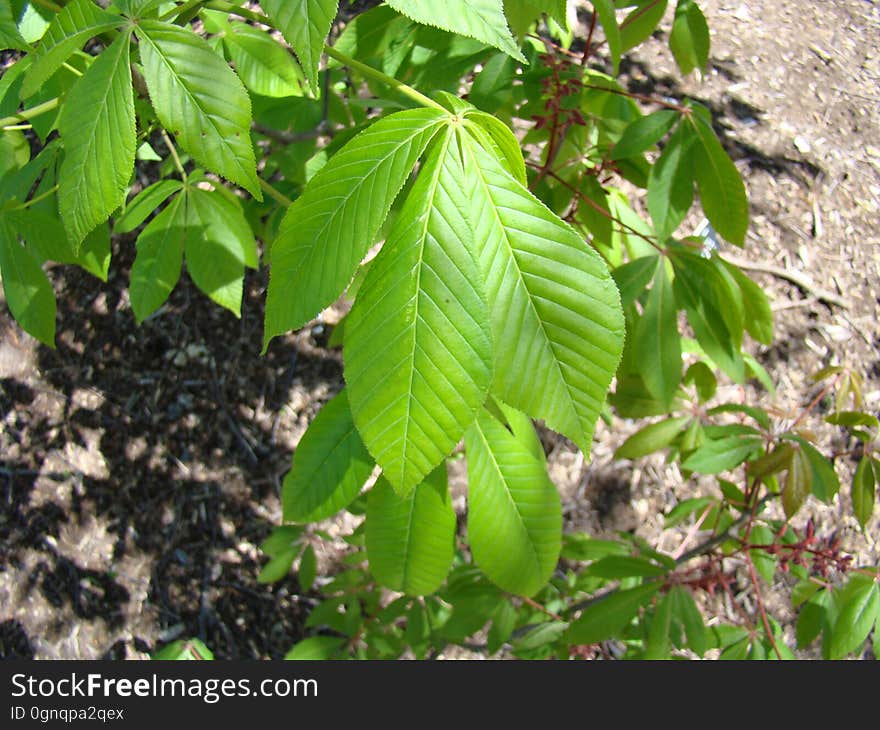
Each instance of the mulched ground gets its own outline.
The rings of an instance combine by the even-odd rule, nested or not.
[[[70,267],[51,270],[59,301],[58,350],[40,347],[0,313],[0,656],[54,658],[141,657],[171,639],[198,634],[221,657],[280,657],[299,638],[316,594],[302,594],[294,576],[271,587],[255,582],[262,560],[256,546],[280,519],[279,488],[295,444],[318,409],[342,384],[339,351],[325,348],[332,320],[274,341],[265,357],[259,356],[265,274],[249,272],[241,321],[212,304],[185,279],[159,314],[137,328],[126,296],[134,240],[115,240],[110,280],[106,285]],[[831,361],[855,364],[864,372],[867,407],[880,407],[880,255],[880,60],[875,40],[880,34],[880,7],[865,0],[801,3],[792,0],[702,1],[713,35],[711,68],[704,78],[680,81],[661,33],[623,67],[633,91],[698,99],[712,108],[723,141],[746,179],[754,217],[746,250],[724,252],[753,263],[755,276],[774,296],[778,343],[754,352],[780,385],[774,406],[784,411],[803,407],[817,392],[807,376]],[[548,439],[552,472],[563,494],[568,526],[600,534],[630,529],[666,549],[674,549],[683,536],[663,529],[662,514],[683,498],[712,489],[711,482],[688,483],[659,457],[635,464],[614,461],[611,454],[636,425],[620,422],[601,430],[589,465],[564,440]],[[846,488],[831,509],[811,503],[795,523],[814,517],[823,534],[838,533],[863,564],[878,563],[878,513],[865,536],[854,527]],[[812,285],[798,286],[777,274],[779,269],[808,276]],[[771,402],[752,386],[727,394]],[[774,606],[782,618],[790,617],[783,589]],[[320,554],[322,568],[332,570],[333,544]],[[827,293],[844,300],[846,308],[822,300]]]

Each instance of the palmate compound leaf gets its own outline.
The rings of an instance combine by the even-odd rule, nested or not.
[[[475,562],[490,580],[505,590],[522,595],[531,596],[544,586],[555,568],[561,548],[562,518],[560,498],[542,460],[536,457],[527,441],[514,435],[485,408],[466,432],[465,439],[468,467],[468,539]]]
[[[402,14],[419,23],[436,27],[461,35],[477,39],[502,51],[522,62],[526,61],[510,32],[505,19],[502,0],[446,0],[440,3],[433,0],[387,0],[387,4]]]
[[[422,108],[397,112],[377,121],[346,144],[310,181],[302,195],[289,207],[271,251],[271,276],[267,295],[264,349],[272,337],[303,325],[334,300],[345,288],[374,239],[392,204],[422,152],[439,128],[446,114],[440,110]]]
[[[456,519],[449,494],[445,464],[441,465],[405,497],[400,497],[382,476],[370,491],[368,496],[365,540],[370,569],[378,581],[387,587],[411,595],[427,595],[438,589],[445,579],[453,560]]]
[[[162,125],[174,135],[181,145],[194,159],[230,181],[246,189],[257,199],[262,199],[250,137],[251,111],[250,100],[241,81],[205,40],[191,31],[172,24],[153,20],[141,20],[137,27],[145,78],[152,103]]]
[[[309,81],[312,91],[317,94],[318,86],[318,69],[325,42],[338,9],[338,0],[262,0],[261,6],[293,49]]]
[[[322,408],[301,439],[295,450],[291,468],[285,477],[282,488],[283,517],[285,521],[312,522],[327,518],[344,508],[357,496],[373,469],[374,463],[362,441],[352,418],[347,391],[343,390]]]
[[[461,187],[463,173],[458,132],[450,125],[438,137],[380,253],[372,264],[345,327],[345,373],[354,419],[365,443],[398,493],[407,494],[452,451],[486,398],[492,375],[492,352],[489,314],[477,263],[470,250],[471,230],[466,219],[468,204]]]
[[[101,53],[70,91],[59,118],[59,130],[66,150],[59,177],[59,209],[70,240],[76,250],[87,234],[124,202],[128,183],[134,167],[136,147],[136,129],[131,71],[129,60],[130,31],[121,33],[109,47]]]
[[[471,204],[471,225],[474,229],[473,242],[485,282],[491,313],[496,372],[491,390],[499,399],[533,417],[543,419],[547,426],[570,438],[588,454],[595,423],[621,356],[625,326],[618,291],[602,259],[576,232],[543,205],[505,170],[499,161],[468,135],[461,135],[465,176],[463,187]]]

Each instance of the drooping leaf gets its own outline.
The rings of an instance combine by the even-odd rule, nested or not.
[[[317,561],[315,552],[313,547],[310,543],[304,550],[300,558],[300,563],[298,575],[298,580],[300,588],[303,592],[307,592],[311,589],[316,577],[317,569]]]
[[[412,595],[427,595],[438,589],[445,579],[452,562],[454,550],[455,516],[449,495],[445,465],[441,465],[405,497],[400,497],[382,476],[368,494],[366,528],[366,547],[371,573],[386,587]]]
[[[782,502],[787,517],[792,517],[800,508],[811,491],[812,481],[812,473],[803,449],[793,449],[782,493]]]
[[[352,418],[347,391],[343,390],[324,406],[309,426],[295,450],[291,468],[285,477],[282,488],[283,517],[285,521],[314,522],[330,517],[347,506],[358,494],[372,471],[374,463],[362,441]]]
[[[565,0],[504,0],[504,13],[511,29],[516,36],[520,38],[525,34],[531,25],[545,13],[565,30],[568,26],[566,4]]]
[[[706,628],[701,614],[690,591],[681,586],[674,586],[667,595],[672,603],[672,612],[673,620],[680,623],[684,631],[688,647],[699,656],[703,655],[707,648]]]
[[[614,269],[612,275],[620,292],[621,302],[624,309],[630,306],[644,291],[647,285],[655,274],[657,266],[657,256],[642,256]]]
[[[185,254],[188,273],[199,288],[218,304],[240,317],[243,286],[244,267],[254,268],[258,266],[256,245],[252,230],[239,206],[228,198],[216,192],[210,192],[197,188],[189,188],[186,197],[186,217]]]
[[[813,642],[823,630],[830,630],[829,611],[833,602],[833,594],[831,590],[821,590],[804,603],[798,615],[796,626],[796,639],[798,648],[804,648]]]
[[[50,78],[75,50],[82,47],[89,38],[121,25],[126,21],[119,16],[103,11],[93,0],[72,0],[52,20],[33,55],[33,59],[22,86],[22,98],[27,98],[39,91],[42,85]]]
[[[870,576],[854,575],[840,593],[839,600],[841,607],[832,632],[830,647],[830,658],[839,659],[859,649],[880,616],[880,587]]]
[[[144,189],[131,201],[126,205],[124,213],[115,219],[114,230],[116,234],[128,233],[136,228],[161,205],[163,201],[184,186],[179,180],[165,179],[157,182]]]
[[[590,0],[598,17],[605,35],[612,62],[612,74],[617,76],[622,49],[622,45],[621,32],[616,19],[614,3],[610,0]]]
[[[111,45],[100,54],[68,94],[59,118],[59,130],[66,150],[59,177],[59,208],[70,240],[76,250],[84,237],[124,202],[128,183],[133,171],[136,151],[136,130],[131,71],[129,59],[130,31],[121,33]]]
[[[693,164],[701,203],[707,218],[718,233],[733,244],[743,247],[749,223],[749,208],[745,188],[740,174],[717,138],[709,122],[701,114],[697,113],[692,116],[692,126],[699,143],[694,146]]]
[[[466,433],[465,440],[468,465],[468,537],[475,563],[498,586],[512,593],[531,596],[544,586],[555,568],[561,548],[562,515],[559,495],[548,475],[544,463],[487,411],[483,410]]]
[[[839,478],[831,462],[811,444],[800,436],[791,436],[791,440],[796,441],[804,455],[809,470],[810,486],[810,492],[818,499],[826,503],[830,503],[834,496],[839,492],[840,486]]]
[[[262,0],[261,6],[294,50],[309,81],[312,90],[317,96],[318,88],[318,69],[325,42],[338,9],[338,0]]]
[[[744,326],[751,336],[759,342],[767,345],[771,344],[773,337],[773,315],[769,301],[763,289],[739,269],[727,262],[723,262],[724,268],[733,278],[741,290],[744,309]]]
[[[670,633],[672,628],[672,599],[668,594],[659,600],[650,624],[650,628],[645,645],[645,653],[644,658],[648,660],[670,659],[671,641]]]
[[[694,178],[693,159],[694,140],[692,135],[685,134],[685,126],[680,125],[671,136],[666,146],[652,168],[648,178],[647,195],[647,205],[659,240],[663,242],[675,231],[686,215],[693,201],[693,182]]]
[[[184,239],[186,231],[186,207],[184,195],[179,195],[143,229],[136,242],[137,254],[131,270],[130,300],[138,325],[156,311],[167,299],[179,279],[183,261]]]
[[[6,221],[0,220],[0,270],[6,302],[13,316],[23,329],[48,346],[54,348],[56,303],[53,289],[46,275],[30,251],[20,245],[16,232],[10,229]]]
[[[680,383],[682,364],[681,339],[678,330],[677,309],[671,283],[668,277],[664,258],[660,257],[651,290],[648,294],[642,316],[638,321],[634,336],[633,355],[639,363],[653,363],[642,370],[642,378],[650,393],[666,406],[670,406]]]
[[[627,626],[636,615],[641,607],[647,605],[653,596],[661,588],[661,582],[653,581],[634,588],[616,591],[584,609],[580,616],[569,628],[563,639],[569,644],[593,644],[610,638]]]
[[[696,68],[705,71],[708,61],[710,45],[710,36],[708,26],[701,10],[694,0],[678,0],[672,28],[669,38],[670,48],[682,74],[686,74]]]
[[[265,32],[244,23],[233,23],[224,37],[224,43],[240,78],[249,89],[256,94],[271,97],[301,96],[303,92],[303,80],[300,72],[288,51]]]
[[[9,4],[9,0],[0,0],[0,50],[14,49],[15,50],[28,50],[27,42],[22,37],[18,29]]]
[[[621,44],[623,53],[645,41],[654,31],[664,16],[669,0],[645,0],[632,10],[620,24]]]
[[[468,202],[461,188],[463,172],[456,131],[449,127],[438,140],[423,167],[380,253],[373,262],[346,324],[345,373],[354,420],[367,446],[396,490],[405,495],[450,454],[486,398],[492,375],[492,352],[489,315],[478,266],[470,249],[471,230],[466,218]]]
[[[614,159],[623,159],[641,154],[660,141],[675,123],[679,116],[673,109],[662,109],[639,118],[629,124],[620,139],[612,149],[612,155]]]
[[[346,144],[311,180],[303,193],[288,210],[271,251],[271,275],[267,297],[264,348],[272,337],[303,325],[338,296],[350,281],[415,163],[437,130],[445,114],[437,110],[424,108],[401,111],[379,120]]]
[[[522,62],[526,60],[509,30],[504,14],[502,0],[450,0],[440,3],[429,0],[387,0],[387,4],[403,15],[421,24],[437,27],[457,34],[473,38],[502,51]]]
[[[154,20],[143,20],[136,26],[145,78],[153,106],[161,123],[193,158],[230,181],[246,189],[258,200],[262,200],[250,138],[251,108],[249,97],[239,78],[200,36],[179,26]]]
[[[690,419],[687,415],[682,417],[670,418],[644,427],[628,438],[615,452],[615,458],[635,459],[652,453],[669,445],[682,430]]]
[[[618,292],[601,258],[570,228],[529,193],[491,155],[466,136],[462,136],[467,196],[471,201],[475,248],[485,281],[491,311],[495,357],[494,393],[503,401],[533,417],[543,419],[549,427],[571,438],[587,454],[593,429],[622,350],[624,325]]]
[[[875,477],[870,456],[863,456],[860,460],[853,479],[852,490],[853,511],[863,530],[874,511],[875,500]]]

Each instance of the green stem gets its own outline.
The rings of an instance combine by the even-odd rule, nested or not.
[[[160,16],[158,20],[164,21],[184,15],[201,4],[206,0],[189,0],[182,5],[177,6]]]
[[[324,45],[324,52],[341,63],[391,87],[421,105],[448,113],[448,110],[433,100],[407,85],[388,75],[339,52],[328,45]]]
[[[59,185],[55,185],[50,189],[26,202],[17,207],[19,209],[25,209],[55,194],[59,190]]]
[[[287,197],[262,178],[257,178],[262,189],[285,208],[290,207],[293,203],[293,201]]]
[[[166,131],[167,130],[161,129],[161,135],[172,156],[174,163],[184,182],[187,180],[187,175],[179,157],[176,148]]]
[[[1,128],[3,132],[10,131],[22,131],[32,129],[32,124],[19,124],[18,125],[14,125],[6,126]]]
[[[265,16],[242,7],[233,4],[224,0],[213,0],[206,3],[206,7],[223,12],[239,16],[243,18],[251,20],[258,23],[266,24],[269,19]]]
[[[13,124],[27,121],[57,108],[60,103],[60,98],[56,97],[38,105],[6,117],[0,119],[0,128],[6,127]]]

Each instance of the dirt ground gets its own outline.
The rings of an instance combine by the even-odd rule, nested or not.
[[[317,410],[341,385],[341,355],[325,347],[331,320],[274,341],[266,356],[259,357],[265,273],[249,272],[242,320],[209,303],[184,277],[161,314],[136,327],[126,293],[134,239],[115,240],[108,284],[68,267],[51,270],[59,304],[57,351],[47,349],[22,333],[0,306],[0,657],[77,658],[136,658],[175,638],[198,634],[221,658],[278,658],[299,638],[316,593],[302,594],[293,575],[272,587],[255,582],[262,560],[257,545],[280,519],[279,487],[297,442]],[[880,6],[869,0],[702,0],[712,34],[710,69],[703,78],[680,79],[661,32],[622,66],[631,90],[680,99],[687,95],[711,107],[720,137],[746,179],[753,218],[745,251],[721,251],[743,261],[773,296],[777,343],[753,350],[779,386],[775,402],[753,388],[728,387],[728,393],[790,411],[806,405],[818,391],[807,376],[827,363],[850,363],[864,373],[867,409],[880,408]],[[660,458],[615,463],[611,454],[635,425],[616,421],[613,428],[600,427],[590,464],[563,439],[551,442],[551,473],[562,491],[568,528],[601,534],[629,529],[671,552],[683,535],[663,529],[663,514],[680,500],[712,489],[711,482],[687,482]],[[861,565],[878,563],[878,509],[865,535],[851,519],[847,484],[831,508],[810,502],[795,524],[814,516],[822,534],[837,533]],[[768,588],[779,618],[791,619],[782,584]],[[323,569],[332,569],[333,544],[320,554]]]

